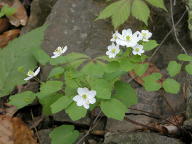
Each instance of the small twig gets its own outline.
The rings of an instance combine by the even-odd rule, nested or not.
[[[156,132],[161,132],[161,130],[157,129],[157,128],[146,125],[135,121],[130,119],[126,117],[124,119],[127,121],[132,123],[133,124],[137,125],[148,128],[149,129]]]
[[[168,36],[172,33],[173,29],[173,26],[172,29],[168,32],[160,43],[159,45],[155,50],[149,59],[150,62],[153,57],[161,47],[166,40],[167,40]],[[176,24],[175,22],[175,27],[179,24],[186,14],[187,13],[187,9],[186,9],[180,18],[177,22]]]
[[[186,50],[179,40],[177,34],[174,20],[173,15],[173,4],[172,0],[170,0],[170,6],[171,20],[172,22],[174,35],[176,40],[179,45],[183,50],[185,53],[186,54],[188,54]]]
[[[144,115],[147,116],[154,118],[163,120],[177,127],[177,125],[176,125],[172,122],[159,116],[159,115],[154,113],[141,110],[133,108],[128,108],[131,110],[133,110],[141,112],[151,114],[149,115]]]
[[[167,99],[164,94],[164,92],[163,90],[162,95],[163,97],[168,106],[173,113],[173,117],[176,123],[177,121],[178,123],[178,120],[175,116],[175,112],[173,108]],[[177,126],[178,128],[180,127],[178,126]]]
[[[36,127],[34,127],[35,132],[38,139],[39,143],[40,144],[40,138]],[[31,111],[31,117],[33,121],[34,124],[34,116],[32,110]]]
[[[79,140],[78,141],[76,144],[80,144],[90,133],[97,125],[97,123],[96,123],[99,118],[101,114],[101,111],[100,111],[97,116],[94,120],[89,129],[83,137]]]

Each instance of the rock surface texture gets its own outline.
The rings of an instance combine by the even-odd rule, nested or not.
[[[104,144],[185,144],[180,141],[179,140],[164,136],[159,135],[155,133],[147,133],[143,132],[140,132],[136,133],[129,133],[131,134],[125,133],[121,133],[110,135],[106,135]]]

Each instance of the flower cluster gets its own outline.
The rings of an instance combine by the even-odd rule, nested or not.
[[[132,51],[133,55],[141,55],[143,52],[144,54],[143,45],[141,45],[141,41],[145,42],[149,41],[149,37],[150,39],[152,35],[152,33],[147,30],[142,30],[141,32],[137,31],[134,34],[131,29],[126,29],[128,30],[123,29],[125,30],[122,30],[122,34],[120,34],[117,30],[112,36],[112,40],[111,38],[112,45],[108,46],[108,51],[106,52],[106,56],[107,54],[109,58],[115,58],[116,56],[120,51],[119,46],[130,47],[132,48]]]

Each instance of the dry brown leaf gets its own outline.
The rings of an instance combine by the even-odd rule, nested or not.
[[[0,144],[37,144],[36,140],[34,138],[33,132],[25,125],[21,119],[15,117],[15,118],[10,117],[5,115],[0,115]]]
[[[0,21],[0,33],[1,33],[7,30],[10,24],[9,23],[8,19],[6,18],[1,18]]]
[[[18,29],[12,29],[14,30],[10,30],[6,32],[5,32],[1,35],[0,36],[0,48],[2,48],[6,46],[10,40],[11,40],[15,38],[20,34],[20,30]]]
[[[10,23],[15,26],[17,27],[21,25],[24,26],[28,23],[27,22],[28,18],[27,13],[23,5],[19,0],[15,0],[12,2],[8,1],[10,0],[5,0],[2,2],[0,2],[0,6],[6,5],[10,5],[9,6],[16,9],[16,13],[13,15],[8,17]]]
[[[145,65],[147,63],[149,66],[145,73],[141,76],[137,76],[135,72],[134,71],[130,71],[129,74],[135,81],[142,85],[143,85],[144,81],[142,79],[147,76],[151,75],[153,73],[160,73],[160,71],[154,64],[150,63],[151,62],[145,62]],[[162,83],[164,79],[163,78],[158,81],[158,82]]]

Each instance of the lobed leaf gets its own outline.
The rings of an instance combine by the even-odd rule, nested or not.
[[[24,91],[26,92],[19,93],[15,95],[10,96],[9,99],[9,104],[13,105],[17,107],[17,109],[20,109],[30,104],[34,101],[36,97],[34,93],[30,91]]]
[[[126,110],[128,110],[126,106],[118,100],[114,98],[111,98],[113,99],[103,101],[101,102],[100,107],[102,111],[107,117],[112,118],[118,120],[123,120],[126,112],[128,111]]]
[[[76,141],[79,136],[79,132],[76,130],[74,130],[74,126],[70,125],[62,125],[54,129],[53,130],[49,135],[51,138],[51,144],[72,144]]]
[[[150,15],[150,11],[148,7],[145,3],[144,1],[140,0],[134,0],[132,4],[131,11],[132,16],[133,16],[139,20],[143,21],[147,26],[148,24],[148,19]]]
[[[180,72],[181,68],[181,64],[179,64],[175,61],[170,61],[168,65],[167,70],[170,76],[173,77],[175,76]]]
[[[117,81],[115,84],[114,91],[115,89],[115,93],[112,97],[117,99],[123,103],[123,104],[127,106],[128,109],[131,105],[132,105],[136,104],[138,99],[137,98],[136,92],[135,91],[131,86],[130,84],[120,81]]]
[[[167,78],[163,83],[163,87],[166,92],[173,94],[177,94],[180,90],[180,85],[177,81],[173,79]]]

